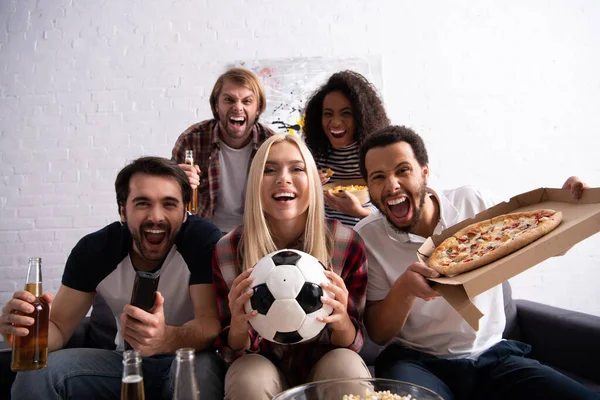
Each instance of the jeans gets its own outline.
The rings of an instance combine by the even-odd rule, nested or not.
[[[120,399],[121,380],[123,371],[122,352],[116,351],[86,348],[61,349],[48,355],[48,366],[40,370],[18,373],[12,387],[12,399]],[[146,399],[172,399],[175,380],[175,355],[167,354],[142,358],[142,370]],[[211,351],[196,352],[195,359],[196,376],[202,399],[224,399],[224,378],[226,371],[226,364],[221,357]]]
[[[532,349],[529,345],[515,341],[502,341],[486,351],[477,360],[465,359],[444,359],[397,345],[391,345],[382,352],[376,361],[375,370],[377,377],[407,381],[433,390],[446,400],[457,399],[484,399],[488,400],[503,399],[600,399],[600,396],[580,384],[547,366],[541,364],[535,360],[523,357]]]

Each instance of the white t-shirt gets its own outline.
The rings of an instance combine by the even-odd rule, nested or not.
[[[212,222],[220,228],[222,232],[228,232],[232,230],[243,223],[243,216],[244,204],[249,162],[252,150],[252,142],[240,149],[235,149],[228,146],[222,141],[220,141],[219,161],[220,175],[220,188],[216,203]]]
[[[449,358],[475,358],[501,340],[506,321],[504,310],[502,286],[499,285],[471,299],[484,315],[479,322],[480,330],[476,332],[442,296],[429,301],[417,299],[402,330],[388,344],[395,343],[440,357]],[[367,301],[379,301],[385,298],[396,280],[411,264],[418,261],[415,253],[426,239],[417,235],[398,232],[390,224],[383,213],[376,211],[359,222],[354,228],[361,236],[367,249],[369,271],[367,297]],[[440,205],[440,220],[433,233],[438,235],[446,228],[473,216],[493,205],[483,197],[479,191],[471,187],[462,187],[457,189],[444,192],[440,195],[428,188],[428,192],[437,198]]]

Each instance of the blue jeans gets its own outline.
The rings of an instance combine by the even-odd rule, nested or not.
[[[123,367],[122,362],[122,352],[107,350],[84,348],[75,348],[55,351],[49,354],[47,368],[35,371],[18,373],[12,387],[12,399],[18,399],[119,399]],[[146,399],[171,399],[173,395],[175,368],[175,355],[170,354],[142,358],[142,369]],[[195,358],[196,374],[202,399],[224,399],[224,378],[227,367],[221,357],[211,351],[196,352]]]
[[[547,366],[541,364],[535,360],[523,357],[532,349],[529,345],[515,341],[502,341],[486,351],[477,360],[463,359],[444,359],[397,345],[392,345],[385,349],[376,360],[375,371],[377,377],[407,381],[433,390],[446,400],[459,399],[483,399],[488,400],[503,399],[600,399],[600,396],[578,383]]]

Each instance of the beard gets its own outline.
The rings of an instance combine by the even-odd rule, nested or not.
[[[139,253],[140,257],[147,262],[157,262],[161,263],[169,252],[173,245],[178,232],[171,232],[170,224],[163,223],[155,224],[148,222],[143,224],[137,229],[131,228],[125,223],[132,237],[135,247]],[[143,232],[147,229],[159,229],[165,231],[165,237],[162,241],[166,241],[166,245],[162,248],[165,250],[158,253],[149,251],[145,246],[142,238]]]
[[[417,202],[414,206],[413,216],[411,220],[410,225],[401,227],[397,226],[392,220],[387,212],[381,207],[381,203],[373,201],[373,203],[378,209],[382,214],[384,214],[389,224],[396,232],[401,233],[411,233],[417,225],[421,219],[423,206],[427,195],[427,189],[426,182],[423,180],[416,193]]]
[[[246,125],[242,133],[229,125],[229,115],[226,114],[224,115],[219,114],[219,123],[224,135],[225,135],[232,140],[237,140],[243,137],[249,136],[249,135],[257,121],[258,117],[252,118],[247,112],[243,112],[246,119],[245,124]]]

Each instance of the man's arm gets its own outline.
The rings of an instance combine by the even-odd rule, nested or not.
[[[167,352],[175,352],[178,348],[189,347],[199,350],[205,349],[211,345],[221,331],[221,326],[218,312],[215,292],[212,284],[196,284],[189,287],[190,294],[194,308],[194,319],[181,326],[167,326],[167,342],[166,344]]]
[[[375,343],[383,345],[396,335],[402,329],[417,298],[417,297],[428,300],[438,296],[440,294],[431,288],[425,278],[440,276],[437,272],[420,263],[414,263],[395,281],[387,296],[382,301],[367,301],[365,317],[365,324],[370,337]]]
[[[49,351],[61,349],[65,345],[72,335],[78,325],[91,307],[95,292],[88,293],[77,290],[61,285],[58,292],[51,304],[48,341]]]
[[[194,319],[187,322],[181,326],[173,326],[165,324],[163,305],[164,299],[160,293],[156,292],[155,304],[150,314],[137,307],[127,304],[124,308],[120,318],[121,324],[121,333],[126,341],[136,350],[140,351],[144,357],[159,353],[173,353],[178,349],[184,347],[191,347],[197,350],[201,350],[211,345],[221,330],[214,290],[211,284],[196,284],[189,287],[190,294],[194,309]]]

